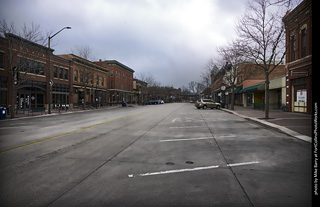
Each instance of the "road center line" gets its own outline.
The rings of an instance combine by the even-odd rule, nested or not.
[[[158,142],[170,142],[185,141],[200,140],[209,139],[213,139],[213,137],[201,137],[197,138],[193,138],[181,139],[173,139],[161,140]]]
[[[2,154],[8,152],[12,150],[17,149],[31,145],[54,139],[68,135],[73,133],[80,132],[84,130],[107,124],[112,122],[127,118],[137,115],[155,110],[156,109],[151,109],[153,110],[149,110],[140,112],[125,116],[121,117],[111,120],[85,127],[71,131],[60,134],[45,138],[37,140],[23,144],[5,149],[1,151],[0,150],[0,154]]]

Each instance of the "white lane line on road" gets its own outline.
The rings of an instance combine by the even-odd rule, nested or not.
[[[147,173],[139,174],[135,176],[136,175],[130,174],[129,173],[128,177],[140,177],[156,175],[167,174],[177,173],[186,172],[197,171],[201,170],[205,170],[217,168],[219,167],[219,165],[216,165],[212,166],[201,167],[191,168],[183,169],[171,170],[163,171]]]
[[[181,139],[173,139],[161,140],[158,142],[170,142],[185,141],[200,140],[209,139],[213,139],[213,137],[201,137],[197,138],[193,138]]]
[[[218,165],[211,165],[213,166],[208,166],[192,168],[182,169],[171,170],[154,172],[144,173],[136,175],[132,174],[128,174],[129,179],[130,178],[137,177],[141,177],[157,175],[170,174],[177,173],[188,172],[204,170],[215,169],[221,167]],[[247,165],[256,164],[261,163],[258,161],[253,161],[249,162],[237,163],[231,164],[227,164],[228,167],[233,167]]]
[[[205,126],[186,126],[182,127],[169,127],[172,129],[178,129],[191,128],[196,128],[207,127]]]
[[[257,164],[261,162],[257,161],[253,161],[251,162],[246,162],[240,163],[228,164],[227,166],[231,167],[240,166],[253,164]]]
[[[174,122],[173,123],[177,120],[181,118],[176,118],[174,119],[170,122]]]
[[[236,137],[236,135],[232,134],[227,134],[223,135],[216,135],[218,139],[219,138],[227,138]]]

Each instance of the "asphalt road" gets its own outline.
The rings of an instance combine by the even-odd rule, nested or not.
[[[14,120],[0,121],[0,177],[1,181],[0,206],[180,206],[291,206],[311,206],[311,144],[261,126],[220,110],[198,110],[191,104],[177,104],[142,106],[88,112]]]

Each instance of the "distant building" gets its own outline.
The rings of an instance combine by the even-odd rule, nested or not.
[[[85,107],[89,105],[94,107],[98,107],[107,105],[108,73],[107,68],[96,64],[95,63],[85,59],[72,54],[68,54],[64,55],[58,55],[73,62],[72,64],[70,80],[71,88],[70,87],[71,95],[71,107],[74,108],[81,107],[81,106]],[[57,72],[58,68],[54,67],[54,80],[59,79]]]
[[[237,82],[235,92],[235,104],[242,105],[245,107],[252,107],[258,109],[263,109],[265,102],[265,75],[264,71],[254,68],[257,67],[253,64],[247,64],[239,67]],[[269,103],[270,109],[280,109],[282,104],[285,102],[285,89],[284,91],[285,84],[282,80],[284,79],[285,75],[285,66],[280,64],[274,70],[269,76],[270,81],[269,88]]]
[[[286,78],[286,105],[291,112],[301,112],[311,114],[312,112],[312,38],[312,0],[305,0],[289,13],[287,13],[283,19],[286,29],[286,43],[287,47],[286,60],[286,67],[287,71]]]
[[[108,102],[112,104],[116,104],[124,102],[131,103],[133,103],[133,74],[135,71],[129,67],[115,60],[106,60],[104,61],[100,60],[96,62],[94,62],[94,63],[107,68],[109,72],[108,83],[108,89],[109,93]]]
[[[148,89],[147,91],[148,84],[145,82],[135,78],[133,80],[133,90],[134,94],[133,99],[133,103],[139,104],[143,104],[148,102]]]
[[[244,64],[238,68],[237,75],[237,79],[234,90],[235,97],[234,104],[237,105],[242,105],[240,106],[262,109],[264,108],[265,84],[265,75],[264,71],[255,68],[255,64]],[[278,65],[275,69],[269,76],[270,79],[269,92],[270,99],[269,103],[271,109],[278,109],[282,106],[280,105],[285,102],[285,89],[284,91],[285,83],[283,82],[285,75],[285,65]],[[215,101],[220,102],[224,105],[228,106],[231,105],[231,95],[232,91],[230,85],[224,82],[224,77],[226,74],[224,67],[217,72],[213,73],[211,78],[212,82],[212,97]]]

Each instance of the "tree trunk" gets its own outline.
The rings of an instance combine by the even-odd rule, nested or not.
[[[11,115],[10,113],[11,118],[14,118],[14,113],[15,115],[14,111],[15,107],[15,103],[16,93],[15,94],[16,88],[14,82],[14,80],[12,80],[12,84],[11,97],[11,104],[10,111]]]
[[[234,90],[234,83],[232,83],[231,86],[231,94],[232,92],[231,97],[231,110],[234,110],[234,101],[235,97]]]
[[[269,79],[269,75],[270,74],[266,73],[265,89],[265,119],[269,119],[269,82],[270,84]]]
[[[84,93],[84,97],[83,106],[83,110],[85,110],[86,96],[86,86],[85,84]]]

